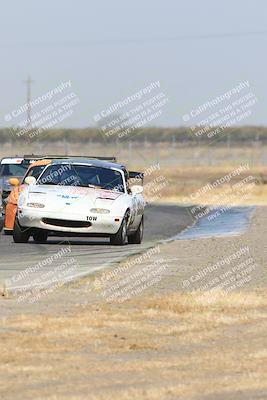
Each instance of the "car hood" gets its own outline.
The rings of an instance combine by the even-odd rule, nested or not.
[[[77,187],[42,185],[37,185],[35,186],[30,186],[28,192],[28,197],[27,202],[36,202],[45,204],[46,208],[53,209],[64,207],[75,208],[92,207],[109,208],[119,197],[124,195],[123,193],[113,192],[108,190],[88,188]]]

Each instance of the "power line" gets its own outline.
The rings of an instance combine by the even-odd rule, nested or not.
[[[0,43],[0,47],[18,47],[25,46],[30,47],[41,46],[56,47],[60,46],[67,47],[82,46],[86,47],[88,46],[109,45],[132,44],[136,44],[155,43],[176,41],[185,40],[196,40],[217,39],[240,38],[244,37],[263,36],[267,36],[267,30],[263,30],[259,31],[236,32],[228,33],[219,33],[197,34],[192,34],[180,35],[165,37],[148,37],[138,38],[116,39],[109,39],[87,40],[72,40],[49,42],[31,42],[9,43]]]

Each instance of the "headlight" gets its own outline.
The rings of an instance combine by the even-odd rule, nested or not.
[[[110,210],[101,208],[93,208],[89,211],[93,213],[106,214],[110,213]]]
[[[44,204],[40,203],[27,203],[27,207],[40,208],[44,208],[45,206]]]

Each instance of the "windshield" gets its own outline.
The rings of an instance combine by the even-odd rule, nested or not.
[[[19,177],[24,175],[26,170],[27,170],[28,166],[27,164],[2,164],[0,167],[0,177],[5,176],[17,176]]]
[[[36,166],[29,169],[22,182],[23,184],[25,181],[26,177],[31,176],[35,177],[37,180],[39,176],[46,166],[47,165],[42,165],[40,166]]]
[[[43,173],[38,181],[38,184],[55,185],[74,186],[95,188],[99,188],[121,192],[124,192],[124,188],[122,174],[118,171],[106,168],[92,166],[76,165],[58,164],[49,166]]]

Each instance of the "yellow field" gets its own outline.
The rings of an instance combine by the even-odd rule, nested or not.
[[[229,183],[220,184],[216,187],[201,193],[201,189],[205,187],[208,183],[211,183],[225,176],[238,168],[237,166],[221,166],[211,167],[207,166],[203,167],[188,166],[167,168],[164,167],[148,176],[145,182],[154,181],[154,185],[155,189],[151,188],[149,184],[145,186],[145,193],[148,201],[157,201],[169,203],[175,203],[215,205],[217,204],[224,205],[267,205],[267,167],[254,167],[230,180]],[[163,176],[166,183],[161,189],[160,183],[156,182],[157,176]],[[253,177],[246,183],[242,184],[240,190],[236,189],[234,185],[238,185],[242,181],[250,177]]]
[[[61,317],[33,315],[15,317],[3,324],[0,338],[2,343],[0,372],[5,375],[5,381],[1,383],[2,398],[9,398],[23,390],[23,398],[48,399],[74,399],[88,398],[101,400],[116,399],[168,399],[179,398],[188,399],[198,395],[232,394],[232,398],[240,391],[247,391],[253,399],[262,390],[267,390],[267,299],[265,291],[252,292],[213,296],[211,304],[208,293],[206,297],[190,294],[175,294],[163,297],[145,298],[120,305],[91,305]]]

